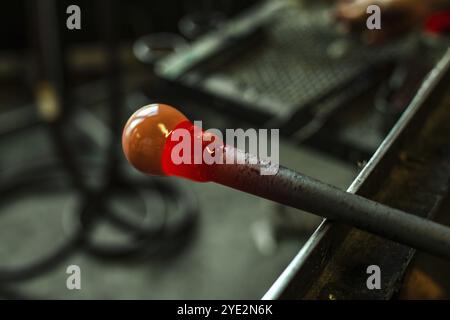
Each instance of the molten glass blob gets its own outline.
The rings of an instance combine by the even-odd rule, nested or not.
[[[204,132],[194,126],[181,112],[170,106],[162,104],[153,104],[144,107],[135,112],[128,121],[123,131],[122,140],[122,147],[127,159],[136,169],[150,175],[165,175],[182,177],[197,181],[209,181],[208,177],[211,167],[203,162],[203,154],[213,138],[204,139]]]
[[[177,125],[188,120],[183,114],[176,109],[170,106],[162,104],[152,104],[141,108],[134,113],[127,122],[123,131],[122,140],[122,144],[123,150],[128,161],[137,169],[147,174],[154,175],[164,175],[161,161],[166,141],[170,134]]]

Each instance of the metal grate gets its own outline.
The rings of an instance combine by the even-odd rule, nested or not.
[[[267,40],[257,48],[222,67],[213,74],[207,77],[204,86],[212,88],[208,83],[213,83],[217,80],[232,86],[232,91],[239,93],[234,98],[243,99],[248,104],[254,104],[260,107],[272,108],[271,113],[283,114],[290,111],[294,108],[298,108],[320,95],[354,78],[370,66],[399,54],[405,45],[406,41],[392,45],[374,48],[365,46],[346,37],[342,37],[335,31],[335,27],[329,21],[326,9],[304,11],[291,8],[279,11],[278,16],[274,23],[267,27]]]

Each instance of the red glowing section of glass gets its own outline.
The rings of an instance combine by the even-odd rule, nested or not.
[[[219,138],[211,135],[212,139],[204,139],[205,134],[200,128],[196,128],[190,121],[184,121],[179,124],[169,135],[164,146],[162,158],[162,168],[165,174],[169,176],[178,176],[200,182],[205,182],[210,181],[210,174],[212,166],[213,165],[207,164],[203,161],[203,155],[205,150],[213,140]],[[189,148],[181,148],[180,143],[184,144],[184,146],[189,143]],[[190,154],[184,154],[184,152],[190,152]],[[174,161],[176,157],[179,161]],[[183,161],[179,162],[181,158]]]

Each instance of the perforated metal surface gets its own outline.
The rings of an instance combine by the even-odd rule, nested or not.
[[[382,60],[398,55],[405,48],[406,41],[392,45],[374,48],[363,45],[346,37],[341,36],[335,31],[336,27],[329,20],[329,15],[326,10],[299,10],[295,8],[288,8],[279,12],[278,17],[274,23],[267,27],[267,39],[259,46],[239,57],[213,74],[206,77],[203,86],[213,91],[218,88],[219,83],[228,86],[227,92],[236,100],[242,100],[249,104],[253,104],[260,108],[269,108],[271,113],[282,114],[301,107],[313,99],[339,85],[352,79],[370,66]]]

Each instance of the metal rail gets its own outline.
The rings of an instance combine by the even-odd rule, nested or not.
[[[414,250],[354,229],[325,220],[278,279],[264,296],[263,299],[305,298],[388,298],[392,297],[407,266],[414,253]],[[393,206],[399,206],[395,199],[379,192],[380,188],[388,182],[390,172],[399,161],[399,154],[412,137],[417,138],[418,132],[424,131],[426,119],[441,106],[449,78],[450,49],[429,75],[409,107],[366,166],[347,191],[386,203]],[[380,265],[385,272],[383,282],[384,290],[369,291],[365,286],[365,267],[372,264]],[[438,195],[435,200],[430,200],[425,207],[419,208],[407,203],[400,204],[405,211],[415,210],[418,215],[428,216],[438,200]],[[447,193],[448,177],[442,177],[436,192]],[[346,276],[347,271],[351,271],[352,276]],[[410,203],[415,201],[409,194]]]

